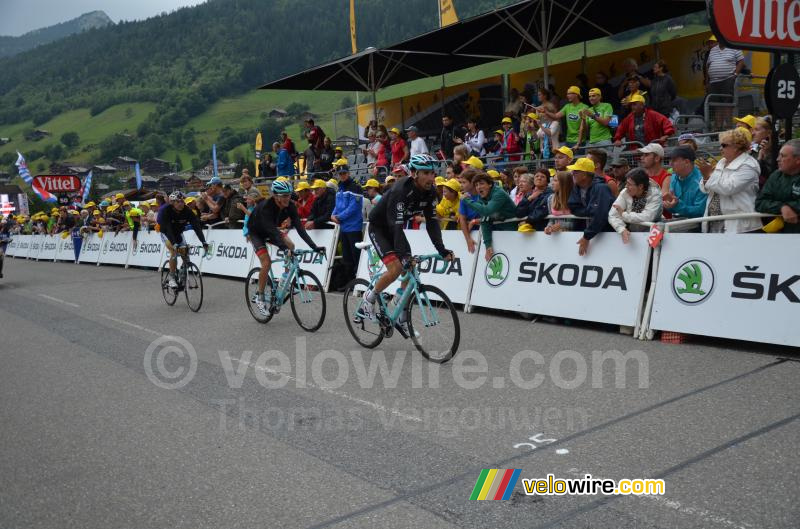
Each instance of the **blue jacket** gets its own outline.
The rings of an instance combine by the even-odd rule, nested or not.
[[[700,182],[702,177],[698,168],[694,167],[692,172],[684,179],[679,178],[677,174],[673,173],[670,182],[670,191],[678,198],[678,204],[673,208],[667,208],[668,211],[677,216],[688,218],[698,218],[703,216],[705,211],[707,195],[700,190]]]
[[[581,199],[581,190],[578,186],[574,186],[568,201],[568,206],[572,214],[579,217],[590,217],[589,221],[578,221],[585,224],[583,237],[589,241],[600,232],[613,231],[608,221],[608,214],[614,201],[614,197],[605,181],[602,177],[594,176],[591,185],[586,191],[585,199]]]
[[[543,230],[546,226],[548,222],[547,217],[549,214],[549,199],[552,194],[552,190],[548,188],[531,202],[526,197],[521,200],[517,206],[516,216],[521,218],[525,217],[527,222],[533,226],[536,230]]]
[[[277,176],[292,176],[294,171],[293,168],[293,162],[291,157],[289,153],[286,149],[281,148],[278,153],[276,170],[277,168]]]
[[[362,231],[362,205],[364,198],[361,186],[351,178],[347,180],[339,183],[336,198],[335,205],[332,216],[338,216],[342,233],[358,232]]]

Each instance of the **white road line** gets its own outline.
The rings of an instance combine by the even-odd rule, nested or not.
[[[161,336],[164,334],[144,327],[127,321],[116,318],[106,315],[99,315],[106,319],[138,329],[152,334],[157,336]]]
[[[80,306],[76,304],[47,295],[43,294],[38,294],[39,296],[49,300],[64,304],[70,306],[77,308],[80,308]]]
[[[304,381],[305,386],[317,389],[322,391],[380,411],[390,413],[403,419],[415,422],[423,422],[422,418],[416,416],[405,414],[394,408],[388,408],[380,404],[354,397],[345,393]],[[229,356],[230,359],[238,363],[246,365],[256,370],[260,370],[268,373],[286,377],[290,380],[297,381],[297,378],[282,372],[270,369],[263,366],[257,366],[251,362],[245,362],[239,359]]]

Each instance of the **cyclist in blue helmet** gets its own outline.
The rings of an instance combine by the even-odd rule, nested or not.
[[[439,221],[435,221],[435,209],[438,199],[434,182],[439,162],[428,154],[418,154],[412,156],[407,166],[411,172],[410,176],[399,179],[370,212],[368,233],[375,251],[381,258],[386,267],[386,271],[376,283],[374,289],[365,294],[368,303],[362,305],[366,317],[372,320],[376,319],[375,302],[380,293],[399,277],[412,254],[403,230],[409,220],[418,214],[424,215],[426,229],[430,238],[439,254],[448,261],[454,258],[453,253],[444,247]]]
[[[286,260],[291,259],[291,253],[294,249],[294,245],[287,235],[282,233],[279,228],[286,219],[290,220],[292,228],[296,229],[299,235],[309,247],[319,252],[323,252],[324,248],[317,246],[307,233],[301,221],[296,207],[291,198],[293,191],[291,182],[283,180],[275,180],[271,187],[271,197],[258,203],[249,217],[247,225],[249,239],[260,262],[259,282],[255,302],[261,314],[267,314],[267,307],[263,295],[271,263],[267,247],[267,243],[273,244],[286,253]]]

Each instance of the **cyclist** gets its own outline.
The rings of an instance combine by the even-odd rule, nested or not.
[[[266,315],[268,310],[264,297],[264,291],[271,264],[271,260],[266,246],[269,242],[285,252],[285,262],[289,262],[295,246],[288,236],[281,233],[278,228],[286,219],[290,219],[291,225],[310,248],[317,252],[324,253],[324,248],[317,246],[307,233],[300,219],[296,206],[291,200],[293,189],[291,183],[287,181],[276,180],[271,185],[271,198],[258,202],[248,219],[247,226],[250,241],[260,262],[260,267],[258,289],[253,300],[261,313]]]
[[[11,231],[12,223],[8,221],[8,219],[4,218],[0,215],[0,238],[0,278],[3,278],[3,267],[4,257],[8,243],[12,242],[11,241]]]
[[[186,259],[187,244],[183,236],[185,228],[190,225],[202,244],[204,251],[208,252],[208,245],[203,234],[200,220],[190,208],[186,207],[185,196],[182,192],[176,190],[169,195],[169,203],[165,204],[159,211],[157,221],[160,227],[161,237],[170,253],[168,284],[169,288],[177,288],[178,286],[175,276],[177,265],[177,254],[179,253]]]
[[[418,154],[413,156],[407,166],[411,170],[411,175],[397,180],[370,212],[368,233],[375,251],[381,258],[386,267],[386,271],[378,280],[373,289],[365,294],[366,303],[361,306],[363,316],[371,320],[376,320],[375,303],[378,295],[401,275],[402,270],[410,264],[411,250],[403,230],[410,219],[421,213],[424,217],[427,232],[436,249],[443,258],[449,261],[454,258],[453,252],[444,248],[439,221],[434,220],[437,197],[436,189],[434,185],[436,160],[428,154]],[[405,290],[407,281],[400,286]]]

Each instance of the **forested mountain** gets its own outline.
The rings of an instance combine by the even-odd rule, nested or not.
[[[11,56],[57,40],[89,29],[103,27],[114,24],[104,11],[93,11],[71,20],[51,26],[34,30],[17,37],[7,36],[0,36],[0,57]]]

